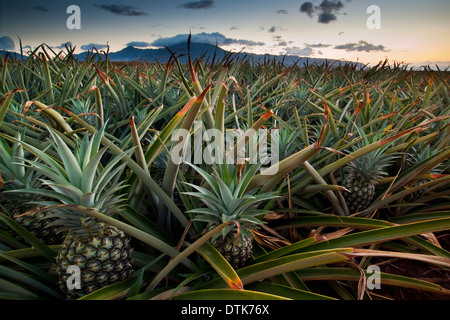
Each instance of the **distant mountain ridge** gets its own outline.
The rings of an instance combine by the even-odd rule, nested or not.
[[[268,59],[274,59],[287,65],[292,65],[296,63],[300,66],[306,65],[327,63],[337,66],[349,63],[358,67],[362,68],[365,64],[341,60],[326,59],[316,58],[302,57],[294,55],[282,55],[258,54],[243,52],[230,52],[214,45],[203,43],[191,43],[190,49],[192,59],[203,57],[211,61],[215,54],[216,61],[220,60],[228,54],[232,53],[232,57],[240,59],[248,59],[254,63],[261,63]],[[188,59],[187,43],[180,43],[166,48],[150,49],[142,49],[130,46],[118,51],[109,53],[108,56],[111,61],[120,62],[130,62],[134,61],[147,62],[154,62],[158,61],[162,63],[167,63],[171,56],[171,52],[176,53],[181,63],[186,63]],[[75,56],[83,60],[88,55],[88,51],[75,55]]]
[[[214,45],[203,43],[191,43],[191,58],[194,59],[202,57],[211,61],[214,55],[217,62],[227,55],[232,54],[232,57],[240,59],[248,59],[253,63],[261,63],[267,60],[275,60],[289,66],[297,63],[300,66],[318,64],[323,64],[327,62],[331,65],[338,66],[346,64],[350,64],[359,68],[363,68],[364,64],[350,61],[316,58],[303,57],[294,55],[282,55],[258,54],[243,52],[230,52]],[[166,48],[150,49],[142,49],[130,46],[115,52],[109,52],[108,56],[111,61],[118,62],[131,62],[135,61],[144,62],[157,62],[164,63],[168,62],[171,56],[171,52],[175,53],[181,63],[186,63],[188,59],[187,43],[180,43]],[[84,60],[92,51],[87,51],[73,55],[80,60]],[[10,52],[13,57],[20,58],[20,54],[14,52]],[[0,53],[3,57],[8,52],[0,49]]]

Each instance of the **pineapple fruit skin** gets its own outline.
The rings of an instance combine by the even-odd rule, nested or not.
[[[123,232],[112,226],[107,226],[103,233],[89,237],[79,238],[70,233],[63,242],[56,258],[57,266],[57,271],[61,290],[66,293],[68,299],[78,298],[79,295],[85,295],[106,286],[116,282],[128,279],[133,272],[132,264],[131,249],[128,239]],[[67,280],[71,275],[67,272],[67,268],[72,265],[79,266],[81,274],[81,288],[69,290],[67,284]]]
[[[230,264],[233,268],[238,269],[244,267],[247,261],[251,258],[253,246],[251,237],[240,235],[239,240],[235,245],[236,239],[236,233],[228,233],[224,240],[224,237],[219,237],[210,243],[221,253],[221,254]]]
[[[408,202],[414,202],[418,200],[424,195],[428,188],[423,188],[425,189],[422,189],[407,195],[405,198]],[[421,185],[430,181],[431,180],[424,179],[416,182],[412,187],[415,187]]]
[[[344,198],[347,204],[348,208],[351,213],[356,213],[361,211],[367,208],[371,203],[374,197],[375,193],[375,186],[372,182],[359,179],[352,174],[344,179],[344,185],[350,192],[344,193]]]
[[[58,228],[50,225],[51,223],[55,221],[55,218],[48,218],[46,213],[42,212],[29,213],[25,215],[22,215],[28,211],[37,210],[42,206],[36,205],[30,205],[18,203],[8,200],[2,201],[2,203],[10,212],[14,220],[21,225],[40,240],[47,245],[59,244],[62,240],[61,237],[58,233]],[[8,231],[20,242],[24,244],[28,244],[17,234],[13,230]]]

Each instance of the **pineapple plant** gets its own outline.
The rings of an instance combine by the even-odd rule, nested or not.
[[[375,188],[380,179],[388,175],[386,168],[392,163],[395,156],[383,152],[384,148],[380,148],[356,159],[347,164],[344,168],[344,173],[343,186],[350,191],[345,193],[343,195],[350,213],[351,214],[363,211],[371,204],[375,194]],[[354,150],[364,147],[365,145],[359,146]]]
[[[227,164],[220,165],[220,173],[215,170],[210,174],[198,167],[190,164],[202,177],[209,187],[209,189],[193,184],[185,183],[198,191],[194,192],[182,192],[184,194],[196,197],[207,207],[195,208],[186,212],[195,214],[192,220],[206,222],[205,232],[209,231],[221,224],[227,222],[231,223],[220,232],[212,237],[211,243],[234,268],[239,268],[244,266],[251,257],[252,253],[252,237],[251,230],[257,228],[263,224],[262,216],[270,211],[257,208],[264,201],[278,197],[273,193],[256,194],[256,189],[249,193],[246,190],[252,178],[256,173],[260,166],[254,165],[244,173],[239,166],[235,166],[230,170]]]
[[[408,169],[413,168],[413,167],[422,163],[433,156],[437,152],[431,149],[430,145],[429,145],[422,149],[417,149],[413,147],[411,149],[408,153],[405,154],[405,167]],[[409,202],[413,202],[419,200],[427,190],[427,188],[423,188],[408,195],[404,198]],[[422,179],[415,182],[411,187],[415,187],[423,184],[431,180],[426,179]],[[433,174],[437,174],[440,172],[439,165],[432,169],[427,173]]]
[[[84,100],[82,100],[78,98],[79,99],[72,99],[70,100],[71,102],[69,107],[71,112],[72,112],[78,115],[84,119],[84,121],[90,125],[95,126],[96,119],[97,115],[95,115],[95,108],[92,104],[90,98],[88,98]]]
[[[103,167],[101,162],[107,151],[107,147],[100,148],[104,127],[94,135],[90,139],[86,133],[82,140],[75,141],[75,146],[72,150],[61,137],[49,130],[51,136],[54,142],[53,149],[62,161],[57,161],[38,149],[27,144],[27,148],[39,158],[40,162],[28,160],[29,167],[34,169],[43,176],[42,183],[49,189],[29,189],[23,192],[45,196],[54,200],[41,202],[46,206],[53,209],[52,217],[57,219],[51,224],[56,226],[65,236],[56,258],[60,289],[66,294],[69,300],[92,292],[107,285],[129,278],[133,271],[132,267],[131,248],[128,239],[124,233],[115,227],[104,223],[86,214],[83,209],[90,209],[109,216],[120,212],[124,197],[118,193],[124,186],[118,181],[126,163],[117,165],[125,154],[109,158]],[[68,289],[67,282],[70,275],[66,272],[69,266],[78,266],[80,271],[81,288]]]
[[[56,228],[49,224],[55,219],[50,219],[48,213],[39,210],[44,207],[34,203],[32,203],[44,199],[38,195],[19,195],[7,191],[16,190],[24,190],[41,187],[41,183],[38,179],[37,173],[33,170],[24,167],[25,161],[25,151],[20,143],[23,136],[21,132],[17,133],[15,142],[11,146],[4,138],[0,138],[0,171],[5,182],[0,197],[0,204],[7,210],[14,220],[20,224],[39,239],[48,245],[57,243],[61,240],[56,231]],[[13,231],[10,231],[17,240],[24,243],[23,239]]]

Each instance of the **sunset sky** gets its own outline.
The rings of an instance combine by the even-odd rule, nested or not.
[[[437,64],[442,67],[450,66],[450,0],[399,0],[395,1],[379,0],[322,0],[310,1],[288,0],[262,0],[258,1],[238,0],[154,0],[112,1],[108,0],[34,1],[15,0],[6,2],[2,1],[0,5],[0,49],[19,51],[19,37],[26,48],[33,48],[44,43],[56,48],[67,42],[71,42],[81,52],[94,46],[100,49],[109,44],[111,51],[117,51],[131,45],[141,48],[154,48],[185,41],[187,34],[192,33],[193,41],[217,44],[222,48],[256,53],[289,54],[317,58],[342,59],[374,64],[387,58],[391,61],[405,62],[413,66],[428,64]],[[80,30],[68,30],[66,22],[71,14],[66,13],[68,5],[77,5],[81,10]],[[371,4],[380,7],[380,29],[369,29],[366,22],[373,14],[366,11]]]

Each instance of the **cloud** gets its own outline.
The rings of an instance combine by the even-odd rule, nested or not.
[[[277,26],[273,26],[269,28],[268,31],[269,33],[273,33],[277,31],[285,31],[286,29],[281,28],[283,27]]]
[[[127,43],[126,46],[130,46],[140,48],[145,48],[150,46],[151,44],[147,42],[141,41],[134,41]]]
[[[191,9],[195,10],[202,9],[208,9],[213,7],[214,5],[214,0],[202,0],[198,1],[192,1],[180,4],[179,7],[187,9]]]
[[[324,0],[318,6],[314,6],[312,2],[304,2],[300,8],[300,12],[308,14],[309,17],[313,17],[315,13],[318,15],[318,22],[320,23],[327,24],[333,21],[337,20],[337,14],[340,10],[344,8],[344,4],[340,1],[334,0],[328,1],[330,0]]]
[[[300,12],[308,14],[311,18],[314,12],[313,2],[312,4],[312,2],[306,2],[302,4],[300,8]]]
[[[382,45],[377,45],[371,44],[363,40],[361,40],[357,43],[349,43],[335,46],[334,49],[346,50],[347,51],[362,51],[369,52],[373,51],[378,52],[376,51],[384,52],[388,51],[386,47]]]
[[[324,44],[320,43],[316,44],[309,44],[305,43],[305,46],[313,48],[323,48],[331,46],[330,44]]]
[[[109,45],[103,44],[89,43],[91,44],[83,45],[80,48],[83,50],[90,50],[94,49],[94,48],[98,50],[107,49]]]
[[[40,5],[36,5],[38,6],[34,6],[31,8],[38,11],[47,12],[48,10],[47,8]]]
[[[222,45],[230,45],[235,44],[251,46],[260,46],[266,43],[260,42],[256,42],[251,40],[235,39],[225,37],[223,34],[217,32],[211,33],[207,33],[203,32],[191,36],[191,42],[196,43],[202,43]],[[164,38],[160,38],[151,43],[154,46],[161,47],[174,45],[182,43],[186,43],[188,38],[188,34],[179,34],[172,37]]]
[[[69,42],[62,43],[62,44],[58,46],[54,46],[53,48],[60,49],[65,49],[67,44],[67,48],[68,46],[69,48],[73,46],[72,42],[68,41]]]
[[[287,55],[292,55],[305,56],[309,56],[313,54],[313,49],[310,47],[301,48],[299,47],[293,46],[295,47],[287,47],[285,53]]]
[[[5,37],[0,37],[0,49],[3,50],[14,51],[15,49],[15,44],[13,40],[9,37],[7,36],[3,36]]]
[[[337,20],[337,18],[335,14],[331,13],[321,13],[318,18],[318,22],[321,23],[327,24],[333,21]]]
[[[144,12],[140,11],[137,11],[141,9],[140,8],[128,5],[121,4],[101,5],[93,4],[97,7],[112,13],[121,16],[141,16],[148,15]]]
[[[288,10],[281,9],[277,11],[277,14],[288,14]]]

